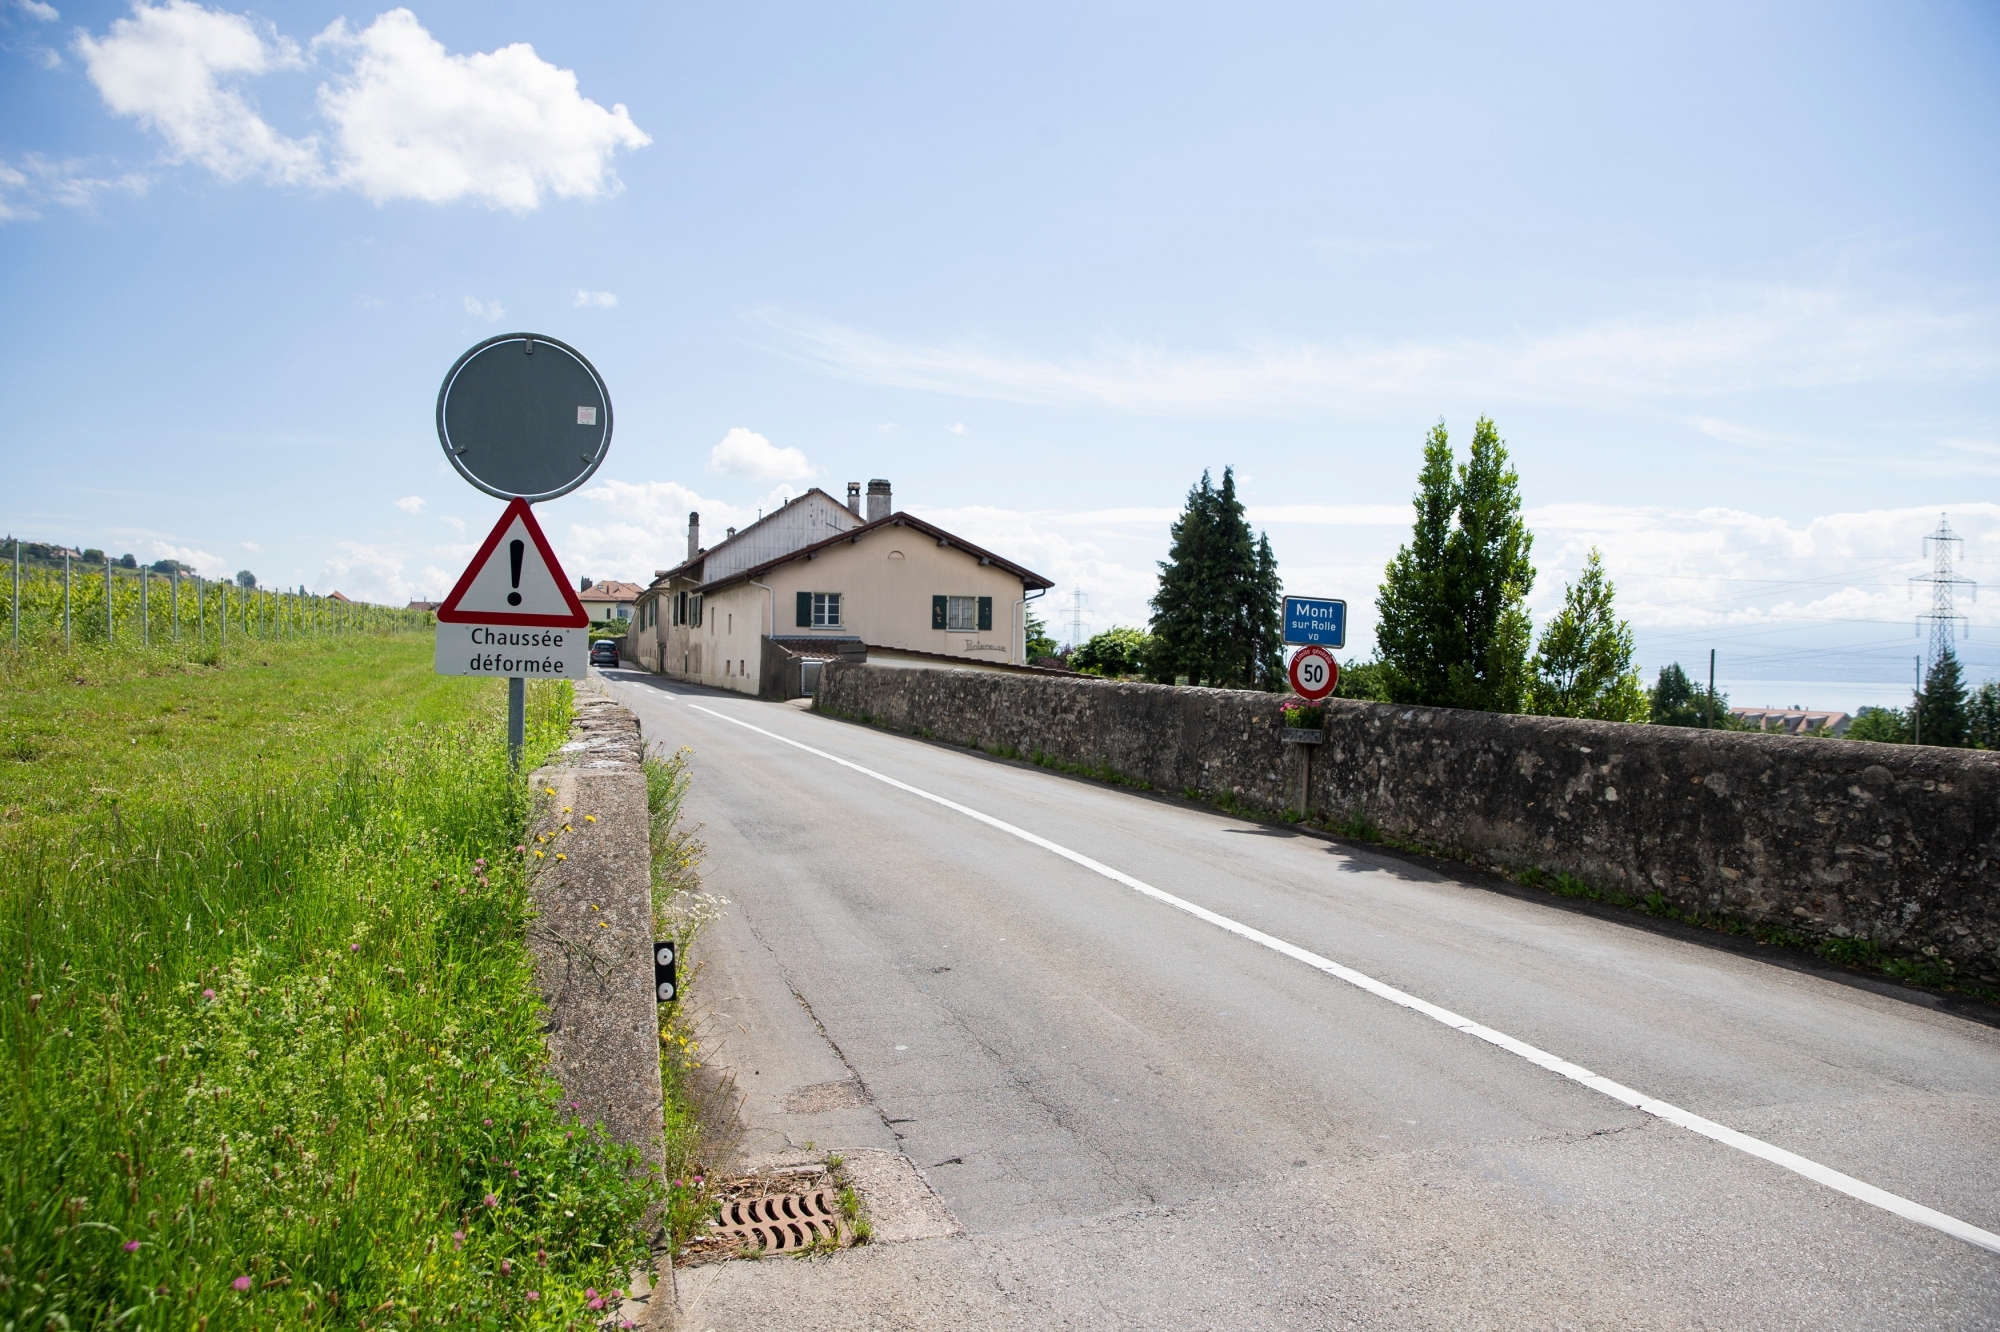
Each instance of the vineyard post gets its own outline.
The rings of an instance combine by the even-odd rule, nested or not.
[[[17,536],[14,543],[12,606],[12,629],[13,647],[19,649],[20,627],[19,590],[20,586],[20,541]]]
[[[178,561],[174,561],[170,573],[170,609],[171,641],[178,643],[180,626],[178,604],[178,592],[180,577],[180,569]]]
[[[149,609],[148,604],[150,569],[141,565],[141,595],[140,602],[142,633],[142,647],[150,647]]]
[[[204,578],[197,572],[194,576],[197,604],[197,645],[205,645],[205,597]]]
[[[66,651],[71,645],[71,556],[65,547],[63,589],[63,615],[64,643]]]
[[[107,549],[104,558],[104,589],[106,609],[107,647],[115,643],[115,622],[113,616],[113,565]]]

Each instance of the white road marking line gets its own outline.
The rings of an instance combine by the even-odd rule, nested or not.
[[[1633,1108],[1790,1171],[1848,1196],[2000,1255],[2000,1236],[1981,1228],[1635,1090],[1536,1047],[1423,1000],[1338,963],[1154,887],[1098,861],[1017,826],[840,757],[696,704],[691,708],[814,755],[961,814],[1044,849],[1151,898],[1334,977],[1385,1000],[1488,1043]]]

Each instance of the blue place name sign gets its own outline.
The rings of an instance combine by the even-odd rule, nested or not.
[[[1284,605],[1284,643],[1288,645],[1317,645],[1330,648],[1344,648],[1346,603],[1342,600],[1295,597],[1287,596]]]

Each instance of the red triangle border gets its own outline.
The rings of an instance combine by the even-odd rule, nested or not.
[[[498,624],[532,627],[586,628],[591,621],[533,515],[531,507],[524,498],[516,497],[509,504],[445,600],[435,611],[435,618],[442,623]],[[517,517],[522,520],[529,536],[562,591],[570,610],[568,615],[489,612],[466,612],[458,609],[460,601],[468,594],[476,574],[485,564]]]

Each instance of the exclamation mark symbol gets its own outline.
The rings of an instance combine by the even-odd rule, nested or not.
[[[525,547],[524,541],[517,539],[510,542],[510,558],[512,591],[508,594],[507,601],[510,606],[520,606],[523,597],[519,591]]]

